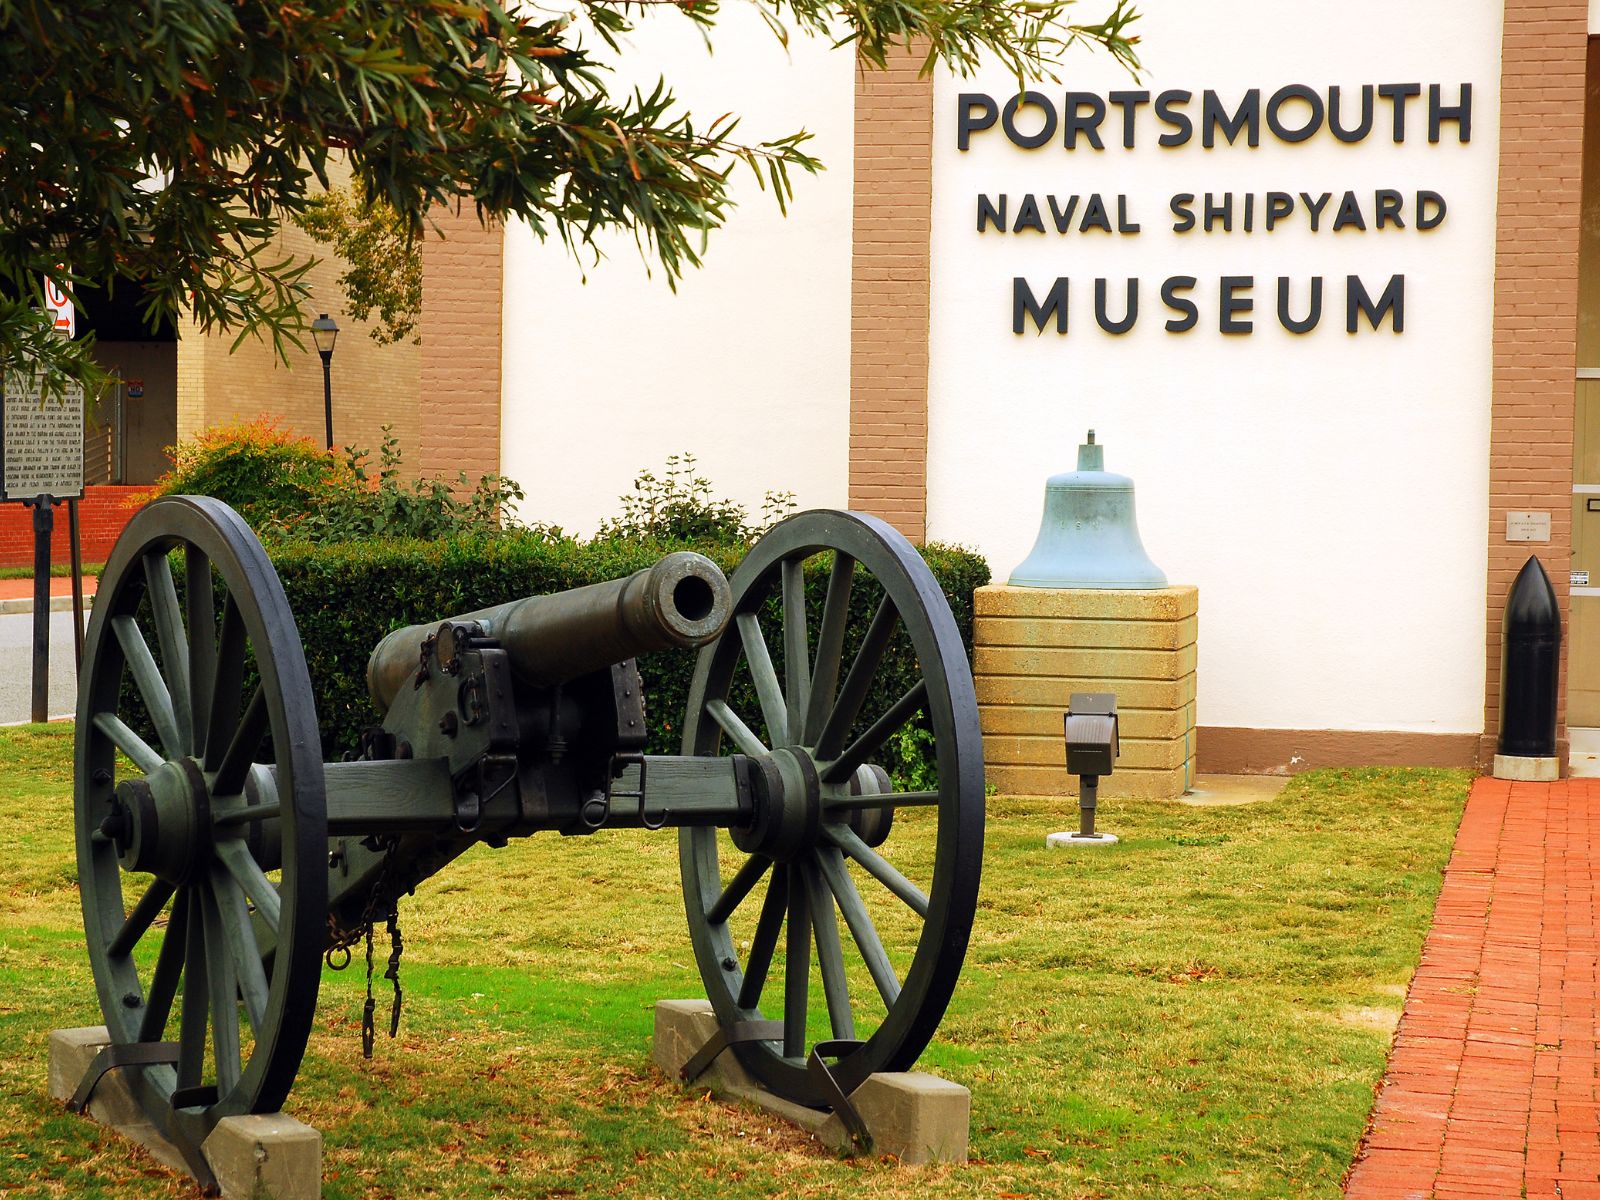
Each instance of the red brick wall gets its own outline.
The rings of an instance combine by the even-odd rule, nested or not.
[[[855,99],[855,202],[853,223],[849,501],[851,507],[883,517],[916,542],[925,538],[933,100],[933,82],[916,78],[926,52],[916,47],[891,57],[887,71],[864,68],[858,72]]]
[[[148,489],[137,486],[103,485],[87,487],[79,507],[81,550],[83,562],[104,562],[125,525],[139,506],[131,498]],[[0,566],[32,566],[34,561],[33,510],[31,506],[13,502],[0,504]],[[70,563],[68,507],[64,502],[56,506],[52,542],[52,562]]]
[[[1571,496],[1576,352],[1578,231],[1580,218],[1588,6],[1585,0],[1506,0],[1502,65],[1501,132],[1494,322],[1486,640],[1487,683],[1480,765],[1489,765],[1497,739],[1502,617],[1510,585],[1531,551],[1538,554],[1567,609],[1571,541]],[[1549,511],[1552,537],[1548,544],[1507,543],[1504,536],[1507,511]],[[1559,738],[1565,743],[1565,679],[1560,690]]]
[[[438,231],[430,230],[423,243],[424,279],[420,326],[421,344],[418,465],[423,475],[453,479],[463,470],[471,482],[500,471],[501,335],[503,292],[503,229],[483,226],[469,205],[462,212],[437,208],[429,218]]]

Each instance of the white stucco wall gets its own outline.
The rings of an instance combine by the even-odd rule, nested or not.
[[[815,136],[806,146],[828,169],[815,177],[799,173],[787,219],[744,165],[734,171],[737,208],[723,229],[712,234],[703,262],[671,291],[658,267],[650,278],[630,237],[606,238],[606,260],[580,266],[556,240],[541,243],[524,224],[508,229],[506,243],[501,469],[525,487],[524,516],[584,533],[618,510],[618,499],[642,469],[660,470],[669,453],[690,451],[720,497],[732,497],[756,514],[767,489],[794,491],[802,507],[844,505],[847,487],[853,86],[854,54],[792,31],[787,51],[748,5],[728,5],[718,17],[709,54],[696,27],[674,13],[653,14],[629,40],[617,79],[649,87],[663,74],[702,127],[727,111],[741,115],[740,137],[754,143],[806,129]]]
[[[1359,84],[1420,82],[1403,145],[1388,136],[1389,104],[1377,102],[1374,135],[1353,145],[1322,134],[1290,145],[1262,130],[1261,145],[1159,147],[1151,106],[1139,110],[1135,149],[1123,149],[1117,108],[1104,126],[1107,149],[1017,148],[996,128],[956,150],[957,93],[983,90],[1003,102],[1016,86],[1002,70],[973,81],[940,80],[936,90],[929,480],[929,536],[977,545],[1003,580],[1033,544],[1046,477],[1071,467],[1086,427],[1106,446],[1107,468],[1135,478],[1144,543],[1171,580],[1200,586],[1199,719],[1203,725],[1461,732],[1481,730],[1493,267],[1501,4],[1472,0],[1285,5],[1279,0],[1146,0],[1140,26],[1147,77],[1135,84],[1103,54],[1074,53],[1064,84],[1031,85],[1045,92],[1178,89],[1218,91],[1231,108],[1247,88],[1340,84],[1359,113]],[[1139,234],[975,232],[978,193],[1082,194],[1125,195]],[[1370,227],[1376,188],[1412,193],[1432,188],[1448,202],[1447,220],[1435,230],[1329,231],[1325,225],[1347,188],[1361,197]],[[1174,233],[1167,201],[1174,193],[1256,192],[1257,232]],[[1405,332],[1345,332],[1344,277],[1359,274],[1375,296],[1396,272],[1406,273]],[[1023,275],[1041,298],[1057,275],[1072,279],[1070,333],[1012,334],[1012,278]],[[1427,85],[1441,83],[1448,104],[1462,81],[1473,84],[1471,143],[1460,145],[1448,124],[1440,145],[1427,143]],[[1334,192],[1320,234],[1296,217],[1269,234],[1260,229],[1262,192]],[[1325,277],[1324,316],[1316,331],[1296,337],[1276,323],[1277,276],[1292,276],[1295,311],[1304,306],[1310,275]],[[1247,336],[1218,333],[1218,278],[1255,275],[1255,331]],[[1111,315],[1121,314],[1124,279],[1141,278],[1141,317],[1134,331],[1114,337],[1095,326],[1094,277],[1111,280]],[[1165,332],[1160,282],[1171,275],[1196,275],[1200,325],[1183,335]]]

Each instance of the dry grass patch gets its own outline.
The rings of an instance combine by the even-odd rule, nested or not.
[[[327,1197],[766,1196],[1337,1197],[1385,1059],[1392,1015],[1414,968],[1469,780],[1457,772],[1378,770],[1302,775],[1277,799],[1234,809],[1107,801],[1101,822],[1124,842],[1088,856],[1045,851],[1042,837],[1071,817],[1063,806],[993,800],[980,911],[963,983],[924,1065],[973,1089],[973,1160],[964,1166],[905,1171],[885,1162],[837,1160],[779,1121],[681,1090],[654,1071],[648,1056],[653,1001],[699,993],[679,897],[675,839],[668,833],[544,839],[472,852],[402,905],[407,1003],[400,1036],[363,1063],[358,1045],[363,962],[325,978],[319,1016],[290,1110],[324,1130]],[[190,1188],[90,1123],[64,1114],[44,1096],[45,1041],[50,1028],[100,1023],[81,939],[70,830],[70,729],[0,731],[0,1194],[138,1199],[192,1194]],[[388,1010],[385,986],[377,980],[380,1022]]]

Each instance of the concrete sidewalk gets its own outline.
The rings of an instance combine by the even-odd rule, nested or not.
[[[1600,1200],[1600,1107],[1597,1103],[1600,994],[1598,983],[1596,804],[1600,802],[1600,779],[1541,784],[1479,779],[1473,787],[1363,1145],[1345,1184],[1349,1200],[1386,1198]]]
[[[30,578],[15,579],[0,579],[0,615],[32,612],[34,580]],[[52,577],[50,591],[51,596],[50,611],[71,611],[72,582],[70,577]],[[83,582],[86,610],[96,590],[99,578],[85,575]]]

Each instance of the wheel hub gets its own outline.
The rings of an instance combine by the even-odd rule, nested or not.
[[[101,831],[114,840],[121,865],[126,871],[148,872],[168,882],[183,883],[208,856],[210,839],[209,796],[204,776],[192,758],[165,763],[145,777],[122,780],[115,790],[110,814],[101,825]]]
[[[754,813],[749,825],[731,829],[730,834],[736,846],[747,853],[763,855],[776,861],[787,863],[817,844],[820,834],[822,811],[822,786],[819,774],[809,753],[803,747],[784,747],[753,760],[752,785]]]
[[[734,844],[745,853],[758,853],[779,862],[790,862],[823,842],[821,831],[825,810],[824,787],[814,758],[805,747],[785,747],[753,760],[752,786],[754,814],[748,825],[729,829]],[[893,808],[886,806],[882,808],[852,808],[834,817],[846,824],[871,847],[883,844],[892,826]],[[844,790],[852,795],[892,793],[893,786],[886,772],[873,763],[860,766]]]

